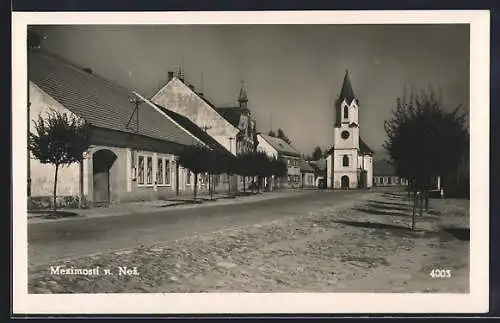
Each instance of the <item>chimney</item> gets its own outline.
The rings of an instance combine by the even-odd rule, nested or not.
[[[89,74],[92,74],[92,69],[90,68],[83,68],[83,72],[84,71]]]
[[[168,74],[168,81],[171,81],[172,80],[174,76],[174,72],[173,71],[169,71]]]

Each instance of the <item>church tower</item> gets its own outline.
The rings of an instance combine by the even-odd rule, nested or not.
[[[239,105],[242,110],[248,110],[248,99],[247,92],[244,86],[244,81],[241,81],[241,86],[239,95],[238,99]]]
[[[330,182],[333,188],[353,188],[358,186],[358,171],[360,140],[359,125],[359,100],[355,97],[348,71],[346,70],[340,94],[335,103],[335,116],[333,140],[333,148],[331,166],[332,169]]]

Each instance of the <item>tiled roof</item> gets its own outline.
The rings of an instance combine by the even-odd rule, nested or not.
[[[263,134],[260,134],[261,137],[269,143],[272,147],[278,151],[278,153],[289,156],[298,157],[302,156],[301,155],[296,149],[287,143],[283,140],[278,138]]]
[[[392,176],[396,175],[395,167],[388,161],[385,159],[381,159],[379,160],[375,160],[373,164],[373,175],[376,176]]]
[[[317,170],[321,172],[326,170],[326,159],[324,158],[322,158],[316,161],[311,161],[310,164],[314,166]]]
[[[219,108],[215,108],[216,111],[225,119],[234,126],[238,128],[239,126],[240,118],[244,110],[239,107],[221,107]]]
[[[208,146],[218,151],[223,154],[232,155],[229,151],[216,140],[199,127],[188,118],[182,115],[156,104],[156,106],[176,122],[181,126],[203,142]]]
[[[136,124],[136,117],[132,118],[129,127],[126,127],[134,110],[135,106],[130,103],[132,92],[92,73],[86,72],[72,64],[51,54],[40,51],[30,51],[28,59],[29,79],[40,88],[70,111],[81,117],[94,126],[129,133],[135,133]],[[183,129],[166,118],[160,117],[160,113],[148,104],[142,104],[139,109],[139,134],[153,138],[177,143],[183,145],[193,145],[199,142]]]
[[[302,159],[299,160],[299,165],[300,171],[305,173],[307,172],[314,173],[314,168],[306,161]]]

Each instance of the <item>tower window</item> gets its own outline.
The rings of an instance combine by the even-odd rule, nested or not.
[[[348,155],[344,155],[342,161],[342,165],[345,167],[349,167],[349,159]]]
[[[348,108],[349,107],[345,106],[343,112],[344,116],[343,116],[346,120],[348,117]]]

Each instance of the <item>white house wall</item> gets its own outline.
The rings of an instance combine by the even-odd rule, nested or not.
[[[31,104],[30,109],[30,132],[35,132],[35,128],[34,121],[37,121],[40,114],[45,118],[47,112],[52,110],[73,115],[72,113],[30,81],[29,86],[29,95]],[[31,194],[31,196],[52,196],[53,190],[55,167],[51,164],[43,164],[31,155],[30,158]],[[69,166],[60,167],[58,172],[57,191],[57,195],[66,196],[73,196],[79,194],[79,164],[76,163]]]
[[[216,111],[195,93],[185,84],[177,78],[173,78],[151,98],[151,101],[165,108],[173,111],[188,118],[200,128],[207,127],[207,133],[215,139],[229,151],[236,155],[236,135],[240,131],[226,120]],[[230,148],[230,142],[232,143]]]

